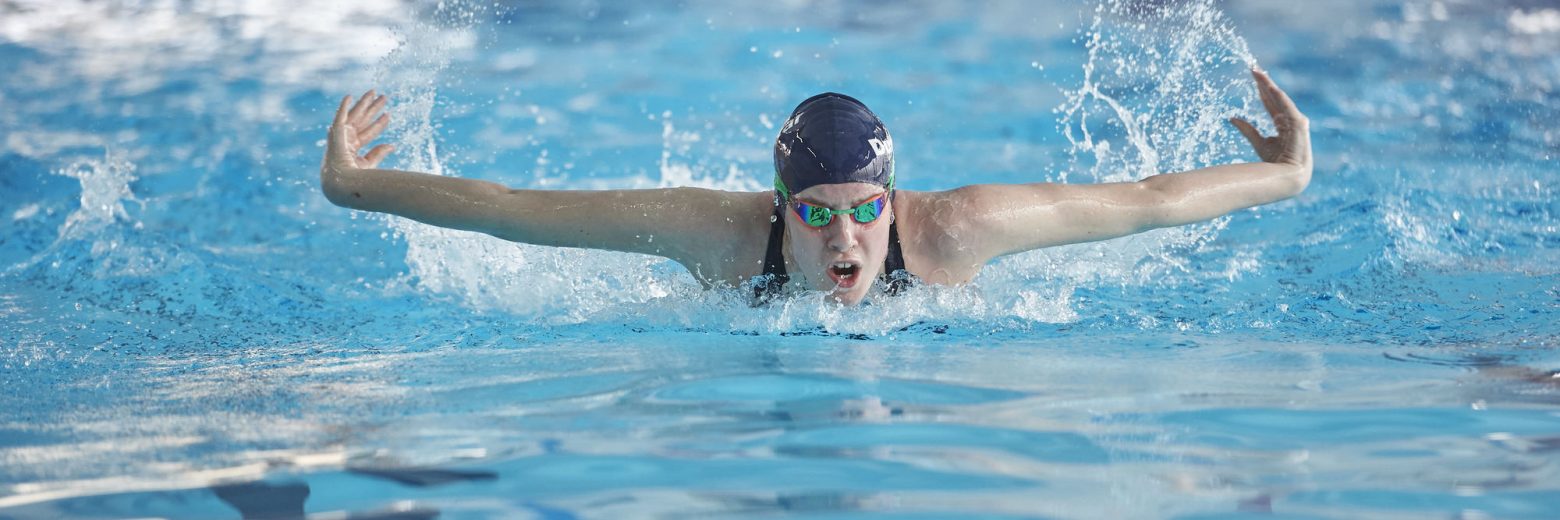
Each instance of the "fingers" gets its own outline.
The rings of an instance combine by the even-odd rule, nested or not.
[[[390,118],[388,114],[382,114],[376,119],[366,128],[359,132],[360,137],[362,142],[366,143],[377,139],[390,122]]]
[[[1254,147],[1260,150],[1265,142],[1265,138],[1261,134],[1253,125],[1243,119],[1237,118],[1231,118],[1230,121]]]
[[[350,95],[343,97],[343,98],[339,105],[332,124],[333,128],[338,128],[344,125],[347,119],[348,109],[348,105],[352,98]]]
[[[1282,113],[1280,104],[1272,94],[1272,90],[1276,89],[1276,86],[1266,72],[1259,69],[1252,69],[1252,74],[1256,84],[1256,89],[1265,108],[1271,116],[1276,120],[1278,116]]]
[[[391,145],[381,144],[370,149],[366,155],[359,157],[357,152],[361,147],[378,138],[390,123],[389,115],[380,113],[388,103],[388,98],[369,90],[354,102],[351,95],[343,97],[339,105],[328,134],[325,163],[322,167],[322,177],[330,170],[340,171],[356,168],[375,168],[395,149]]]
[[[382,144],[371,149],[365,157],[366,168],[376,168],[385,157],[395,149],[392,145]]]
[[[349,95],[343,98],[339,105],[327,134],[327,145],[333,147],[339,144],[344,144],[345,138],[344,132],[346,125],[348,111],[348,106],[351,100],[351,96]]]
[[[364,118],[368,118],[380,113],[388,103],[388,96],[380,94],[373,102],[365,113]]]
[[[330,128],[327,133],[327,147],[326,151],[327,159],[340,155],[350,156],[353,152],[350,148],[346,134],[347,127],[346,118],[349,111],[348,106],[352,96],[345,96],[340,103]]]
[[[362,120],[370,103],[374,98],[374,91],[371,89],[364,93],[352,107],[348,116],[349,123],[357,124]]]
[[[332,169],[339,170],[342,165],[351,165],[356,151],[352,148],[348,134],[349,126],[347,122],[347,116],[349,112],[349,104],[352,99],[350,95],[344,97],[340,102],[332,123],[327,133],[326,148],[324,162],[322,166],[322,175],[327,171]]]
[[[1278,127],[1287,127],[1292,125],[1308,127],[1308,119],[1302,114],[1289,96],[1280,88],[1276,84],[1266,72],[1258,69],[1253,69],[1252,74],[1258,85],[1258,91],[1264,105]]]
[[[390,119],[388,114],[381,114],[371,122],[367,119],[380,112],[388,104],[388,97],[381,95],[376,96],[374,90],[369,90],[354,102],[352,96],[345,96],[339,105],[327,139],[327,154],[338,157],[342,160],[356,162],[358,149],[379,137],[388,126]],[[381,145],[371,150],[364,160],[375,165],[393,149],[387,145]]]
[[[352,124],[361,128],[370,125],[370,119],[381,112],[388,103],[388,97],[383,95],[363,99],[370,100],[357,114],[355,118],[351,120]]]

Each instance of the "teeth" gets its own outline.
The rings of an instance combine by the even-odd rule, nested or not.
[[[845,272],[835,273],[842,279],[854,278],[853,268],[854,270],[854,265],[849,262],[839,262],[831,265],[832,268],[840,270]]]

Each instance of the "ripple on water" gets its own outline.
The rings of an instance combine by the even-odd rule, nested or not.
[[[763,403],[855,398],[862,396],[873,396],[888,402],[929,405],[957,405],[976,404],[1018,399],[1029,395],[1018,391],[958,385],[940,382],[889,379],[857,380],[818,374],[764,374],[751,376],[723,376],[692,380],[666,385],[652,392],[648,400],[664,402],[707,401],[741,403]]]

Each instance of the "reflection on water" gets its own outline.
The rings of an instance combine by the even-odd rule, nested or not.
[[[1300,4],[1104,1],[1094,4],[1014,2],[808,3],[577,3],[501,6],[472,2],[0,3],[0,170],[0,516],[33,517],[597,517],[862,513],[1080,518],[1153,518],[1272,511],[1275,515],[1552,518],[1556,492],[1556,312],[1560,312],[1556,179],[1560,38],[1552,7],[1524,1],[1330,0]],[[681,269],[647,257],[529,248],[339,210],[318,195],[319,142],[335,96],[376,86],[396,93],[398,164],[527,187],[609,188],[681,185],[757,190],[766,184],[775,122],[806,94],[835,89],[869,99],[894,129],[907,189],[943,189],[969,183],[1132,178],[1156,170],[1249,159],[1217,119],[1247,109],[1243,67],[1253,61],[1271,70],[1314,119],[1318,175],[1304,196],[1207,225],[1006,258],[965,289],[926,288],[864,308],[841,309],[806,298],[753,310],[728,293],[702,291]]]
[[[433,353],[318,355],[307,361],[286,355],[247,359],[248,374],[221,360],[160,364],[154,371],[176,370],[177,377],[143,377],[151,392],[191,404],[120,411],[119,422],[194,434],[177,445],[124,443],[145,436],[103,423],[79,422],[113,439],[97,447],[75,444],[68,449],[97,450],[90,461],[62,455],[53,464],[76,474],[135,474],[148,485],[128,494],[121,483],[70,482],[13,488],[8,512],[26,517],[64,511],[130,515],[137,511],[224,511],[209,499],[256,518],[307,512],[350,511],[353,519],[475,515],[713,513],[861,511],[920,513],[976,511],[994,515],[1084,517],[1106,508],[1118,517],[1159,516],[1166,507],[1182,511],[1325,510],[1314,489],[1338,478],[1371,487],[1411,481],[1505,496],[1509,516],[1525,517],[1523,492],[1546,487],[1556,468],[1533,461],[1553,451],[1560,421],[1525,406],[1554,407],[1553,373],[1445,352],[1443,363],[1404,363],[1378,353],[1337,347],[1307,351],[1199,337],[1169,351],[1092,341],[1080,350],[1072,337],[984,346],[885,345],[841,338],[805,346],[746,336],[693,343],[681,335],[644,334],[633,345],[574,343],[496,349],[458,346]],[[1131,489],[1130,502],[1075,500],[1100,489]],[[240,465],[225,474],[186,471],[214,460]],[[178,410],[227,410],[181,420]],[[1360,461],[1370,464],[1372,476],[1358,481]],[[125,462],[161,459],[129,469]]]

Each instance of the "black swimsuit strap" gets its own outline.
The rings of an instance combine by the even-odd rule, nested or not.
[[[785,209],[784,204],[776,207],[766,248],[763,270],[760,277],[753,286],[755,304],[762,304],[779,294],[789,278],[785,265],[783,252]],[[885,282],[888,294],[895,295],[909,286],[913,281],[905,266],[896,223],[891,221],[889,231],[889,246],[881,279]]]
[[[753,286],[755,303],[762,303],[767,301],[780,293],[782,287],[790,280],[785,265],[783,253],[784,225],[784,205],[777,205],[774,212],[761,277]]]
[[[889,231],[889,247],[885,261],[882,277],[886,284],[888,295],[896,295],[910,285],[910,276],[904,262],[901,245],[896,223],[891,220]]]

